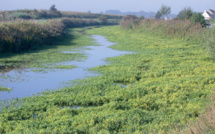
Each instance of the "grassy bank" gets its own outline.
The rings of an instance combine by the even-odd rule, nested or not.
[[[16,107],[16,100],[10,103],[11,107],[3,107],[0,113],[0,132],[3,133],[99,133],[166,133],[172,131],[172,129],[183,129],[187,123],[197,118],[199,114],[204,108],[209,101],[209,97],[215,84],[214,69],[214,61],[207,55],[202,43],[195,40],[184,40],[177,38],[172,38],[155,35],[150,34],[141,29],[131,30],[123,30],[118,26],[112,26],[108,27],[96,28],[88,31],[89,34],[97,34],[106,36],[111,41],[119,43],[111,47],[120,50],[132,51],[136,53],[107,59],[111,64],[94,68],[93,71],[98,71],[104,75],[75,82],[73,87],[69,87],[51,92],[46,92],[38,96],[21,99],[20,107]],[[83,37],[79,36],[77,39]]]

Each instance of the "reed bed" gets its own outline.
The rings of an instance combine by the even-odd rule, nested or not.
[[[86,19],[65,18],[60,19],[46,20],[39,21],[41,20],[32,20],[28,21],[24,20],[20,20],[8,22],[4,22],[0,23],[0,52],[3,53],[13,53],[22,52],[31,49],[35,49],[40,46],[45,44],[46,45],[52,45],[54,41],[55,42],[62,39],[65,34],[65,28],[70,27],[90,26],[91,25],[98,25],[102,24],[100,22],[96,20]]]
[[[192,39],[192,40],[201,39],[197,41],[199,41],[203,39],[202,36],[204,31],[200,23],[194,24],[193,24],[188,20],[180,20],[174,19],[167,21],[163,20],[147,19],[142,20],[136,19],[132,19],[126,20],[122,19],[122,20],[120,23],[122,28],[126,29],[130,27],[132,29],[140,29],[144,31],[148,31],[150,35],[151,34],[155,34],[158,35],[167,36],[171,38],[176,38],[189,39],[187,40]]]

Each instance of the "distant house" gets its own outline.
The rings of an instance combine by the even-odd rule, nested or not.
[[[205,20],[209,20],[214,18],[215,12],[214,10],[210,9],[209,10],[205,10],[203,14],[202,14],[205,19]]]

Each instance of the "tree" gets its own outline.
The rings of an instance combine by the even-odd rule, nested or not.
[[[190,19],[192,17],[193,13],[191,8],[189,7],[187,8],[183,8],[185,9],[181,10],[177,16],[177,18],[184,20],[186,19]]]
[[[52,5],[49,10],[49,11],[54,13],[58,11],[57,10],[55,6],[56,5]]]
[[[155,14],[155,19],[158,19],[156,20],[161,19],[159,18],[163,15],[159,12],[161,11],[157,11],[156,16]]]
[[[158,11],[162,14],[160,15],[165,15],[166,16],[171,13],[171,7],[170,7],[163,5],[162,5],[161,9]]]
[[[191,16],[190,21],[194,24],[200,23],[203,28],[204,26],[205,28],[206,24],[205,20],[201,13],[193,13],[192,18]]]
[[[56,5],[52,5],[49,10],[51,17],[61,17],[62,16],[60,12],[59,12],[55,6]]]

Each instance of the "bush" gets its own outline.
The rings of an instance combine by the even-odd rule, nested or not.
[[[177,16],[178,18],[182,20],[189,19],[192,17],[193,13],[191,8],[183,8],[185,9],[181,10]]]
[[[205,20],[201,13],[194,13],[190,19],[193,24],[195,24],[200,23],[203,28],[204,26],[205,28],[206,24]]]

